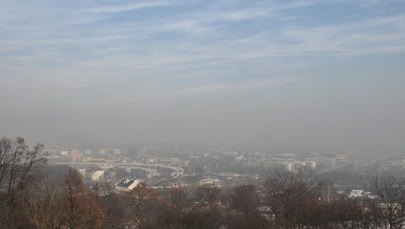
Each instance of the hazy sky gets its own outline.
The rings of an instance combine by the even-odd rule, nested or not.
[[[141,1],[117,0],[0,0],[0,136],[20,136],[41,141],[79,141],[100,142],[131,141],[139,143],[238,142],[243,145],[258,145],[272,147],[350,149],[405,149],[405,0],[278,0],[226,0],[218,1],[196,0],[145,0]]]

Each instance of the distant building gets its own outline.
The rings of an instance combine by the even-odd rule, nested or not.
[[[120,155],[121,154],[121,150],[116,148],[112,148],[114,149],[111,149],[114,155]]]
[[[95,171],[92,175],[91,179],[93,180],[91,181],[98,181],[96,182],[103,180],[104,176],[104,171],[102,170],[97,170],[99,171]]]
[[[262,165],[263,164],[259,161],[251,160],[245,160],[247,161],[243,161],[242,166],[243,167],[252,167],[256,168]]]
[[[92,154],[92,150],[90,149],[86,149],[84,152],[85,155],[91,155]]]
[[[352,190],[348,196],[350,198],[354,199],[361,198],[374,199],[378,198],[378,196],[371,193],[372,192],[367,192],[363,190]]]
[[[98,150],[98,153],[101,155],[105,155],[107,153],[107,149],[102,148]]]
[[[101,163],[105,163],[106,161],[106,159],[105,158],[101,156],[96,157],[92,156],[94,157],[89,157],[85,159],[87,160],[88,158],[88,161]]]
[[[315,170],[316,168],[316,162],[314,161],[306,161],[305,163],[305,167],[310,169]]]
[[[214,181],[210,178],[206,178],[208,179],[203,179],[199,181],[199,185],[201,186],[202,185],[214,185]]]
[[[353,199],[356,198],[360,198],[364,197],[364,190],[352,190],[349,195],[348,197]]]
[[[78,171],[82,176],[83,177],[87,176],[86,175],[86,169],[82,168],[81,168],[79,169],[78,170]]]
[[[62,151],[61,150],[60,155],[65,156],[67,156],[69,153],[69,151]]]
[[[146,157],[146,156],[148,153],[148,149],[145,147],[138,149],[137,152],[137,157],[138,159]]]
[[[125,179],[120,182],[120,183],[116,185],[116,188],[118,191],[127,192],[131,191],[133,189],[141,183],[141,180],[139,179],[134,180],[132,179]]]
[[[316,162],[314,161],[294,161],[296,162],[292,163],[292,170],[297,172],[303,170],[314,170],[316,167]]]
[[[283,163],[279,165],[279,167],[291,172],[292,170],[293,172],[294,166],[293,162],[283,162]]]
[[[336,157],[321,157],[317,158],[307,158],[307,161],[313,161],[317,164],[315,165],[321,165],[325,167],[326,168],[334,168],[336,165]]]
[[[69,158],[71,163],[80,162],[81,160],[81,152],[80,152],[77,150],[72,150],[70,153]]]

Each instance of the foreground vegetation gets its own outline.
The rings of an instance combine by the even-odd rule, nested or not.
[[[318,180],[311,175],[278,170],[271,173],[261,186],[243,184],[227,189],[222,189],[214,185],[199,186],[195,188],[181,187],[161,189],[153,189],[142,184],[127,193],[116,193],[113,186],[98,184],[88,188],[83,182],[81,175],[75,169],[68,169],[61,178],[45,170],[46,162],[42,144],[29,149],[23,138],[11,139],[2,138],[0,144],[0,228],[202,228],[354,228],[403,228],[405,224],[405,185],[403,180],[387,175],[373,178],[368,187],[372,194],[367,197],[353,199],[337,194],[332,181]]]

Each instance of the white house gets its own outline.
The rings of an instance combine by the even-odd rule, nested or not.
[[[119,191],[126,192],[128,192],[135,188],[136,186],[140,184],[142,180],[140,179],[132,180],[134,179],[125,179],[116,185],[116,189]]]

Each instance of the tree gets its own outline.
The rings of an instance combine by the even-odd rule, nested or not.
[[[343,228],[352,229],[375,228],[373,224],[373,217],[372,213],[368,210],[362,201],[350,199],[343,199],[336,201],[330,205],[332,214],[330,216],[329,220],[335,222]]]
[[[403,228],[405,225],[405,181],[397,178],[391,175],[385,175],[383,176],[374,178],[371,184],[371,188],[373,193],[378,197],[371,206],[376,219],[378,224],[382,227],[395,229],[396,228]]]
[[[265,193],[266,203],[270,205],[275,215],[277,224],[286,228],[293,228],[304,223],[304,214],[307,208],[317,201],[315,185],[301,173],[297,174],[286,170],[276,170],[273,174],[266,179],[263,185]]]
[[[31,148],[26,144],[23,138],[18,137],[14,140],[6,138],[0,138],[0,192],[1,198],[0,207],[2,210],[0,214],[0,227],[3,226],[10,228],[16,227],[17,219],[20,215],[17,211],[18,202],[25,190],[26,190],[32,185],[36,183],[41,177],[41,169],[46,162],[45,155],[43,151],[43,145],[38,144]]]
[[[105,214],[104,221],[104,228],[125,228],[125,226],[127,222],[125,216],[126,212],[126,208],[125,207],[126,201],[123,195],[118,193],[111,193],[111,194],[107,196],[103,196],[99,197],[99,202],[102,207],[103,205],[104,216]]]
[[[234,187],[229,195],[231,205],[231,209],[228,221],[230,228],[268,228],[269,223],[260,213],[258,209],[260,202],[260,198],[257,186],[250,184],[245,184]]]
[[[142,184],[136,187],[127,194],[125,195],[125,199],[127,204],[126,206],[128,209],[128,217],[130,221],[130,226],[134,226],[139,229],[143,228],[143,224],[147,221],[149,215],[156,200],[155,192],[151,189],[146,187],[146,185]]]
[[[32,187],[27,191],[23,201],[21,203],[22,212],[27,220],[28,223],[33,227],[40,229],[53,229],[60,228],[62,225],[63,209],[60,207],[63,206],[63,199],[64,191],[63,184],[57,180],[53,179],[46,179],[38,185]]]
[[[153,225],[148,225],[152,228],[181,228],[182,223],[190,205],[190,200],[188,197],[188,193],[184,187],[178,187],[174,188],[166,188],[158,191],[158,195],[156,201],[152,207],[152,211],[154,214],[150,216],[153,222]]]
[[[162,212],[159,212],[163,215],[160,218],[162,219],[164,224],[166,224],[170,228],[181,228],[184,222],[185,217],[189,214],[189,212],[192,207],[192,203],[190,197],[189,199],[189,194],[185,187],[177,187],[175,188],[168,188],[161,191],[162,198],[159,203],[161,206]]]
[[[154,220],[148,220],[148,228],[166,228],[179,229],[183,228],[208,229],[216,229],[221,227],[225,222],[225,209],[217,200],[219,199],[220,189],[215,186],[204,186],[204,188],[198,188],[193,194],[195,195],[190,195],[189,190],[184,187],[168,188],[161,190],[156,202],[154,202],[153,209],[148,217]],[[154,221],[152,226],[149,221]]]
[[[244,215],[248,215],[256,211],[257,211],[257,207],[259,206],[260,200],[259,198],[257,186],[250,184],[243,184],[245,185],[240,185],[235,187],[230,195],[231,203],[232,208],[240,212]]]
[[[65,178],[65,183],[64,208],[65,210],[63,219],[65,225],[69,228],[101,228],[103,224],[103,220],[104,214],[102,209],[97,203],[95,194],[88,189],[84,184],[80,173],[71,167],[68,173]]]
[[[204,201],[209,204],[210,207],[213,207],[219,199],[221,194],[221,190],[217,186],[213,185],[201,185],[203,186],[199,186],[196,191],[196,197],[197,201]]]

